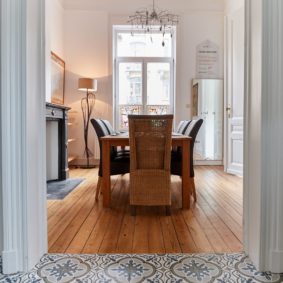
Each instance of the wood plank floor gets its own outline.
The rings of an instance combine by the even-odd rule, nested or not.
[[[242,200],[242,178],[226,174],[221,166],[196,166],[196,177],[195,177],[198,201],[193,205],[191,210],[181,210],[181,179],[175,175],[172,179],[173,183],[172,203],[172,216],[165,216],[165,209],[161,207],[151,208],[141,207],[137,209],[137,214],[134,218],[130,215],[129,200],[129,175],[112,177],[112,209],[104,209],[102,205],[102,195],[97,203],[95,199],[95,194],[97,179],[97,169],[73,169],[70,173],[71,177],[85,177],[85,181],[63,200],[48,201],[48,229],[49,253],[168,253],[229,252],[237,252],[242,250],[242,217],[243,211]]]

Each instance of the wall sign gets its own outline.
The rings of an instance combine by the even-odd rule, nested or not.
[[[196,60],[197,64],[196,63],[197,68],[196,73],[197,71],[197,78],[219,78],[219,46],[209,40],[206,40],[198,45],[197,48],[197,56]]]

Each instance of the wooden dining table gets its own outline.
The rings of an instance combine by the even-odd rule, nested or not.
[[[129,146],[129,134],[120,134],[118,135],[113,135],[105,136],[100,139],[102,143],[102,158],[103,162],[102,166],[103,182],[103,206],[107,208],[111,206],[111,190],[110,167],[110,155],[112,146],[119,146],[124,147]],[[182,147],[182,209],[190,209],[190,200],[192,185],[192,179],[190,176],[190,146],[191,138],[187,136],[181,135],[176,135],[172,134],[172,147]]]

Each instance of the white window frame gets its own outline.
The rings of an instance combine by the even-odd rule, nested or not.
[[[176,35],[176,29],[173,34],[172,41],[171,56],[169,57],[119,57],[117,47],[117,37],[118,33],[127,33],[132,32],[132,28],[129,26],[114,26],[113,29],[113,93],[113,97],[114,105],[113,109],[114,123],[115,129],[119,131],[119,96],[119,82],[117,76],[119,73],[119,63],[138,63],[142,64],[142,99],[143,113],[146,113],[147,103],[147,67],[148,63],[170,63],[170,113],[175,114],[175,79],[176,69],[175,65]],[[129,104],[125,104],[125,106],[132,106]],[[137,105],[138,104],[133,104],[133,106]],[[156,33],[160,33],[157,30]]]

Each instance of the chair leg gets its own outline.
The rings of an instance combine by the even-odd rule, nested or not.
[[[192,182],[192,192],[194,200],[195,203],[197,201],[196,190],[194,178],[191,179],[193,179]]]
[[[166,216],[171,216],[171,207],[169,206],[167,206],[165,207],[166,211]]]
[[[132,205],[130,206],[131,210],[131,216],[136,216],[136,206],[134,205]]]
[[[99,193],[101,189],[102,181],[102,177],[99,176],[97,184],[96,192],[95,196],[95,200],[97,201],[99,196]]]

